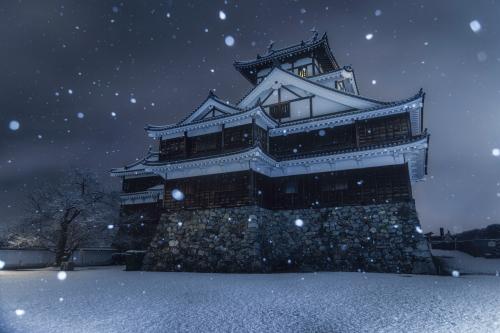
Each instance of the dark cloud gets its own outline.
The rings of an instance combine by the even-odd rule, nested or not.
[[[114,1],[98,0],[76,1],[3,1],[0,7],[0,196],[0,212],[5,221],[14,220],[19,216],[21,198],[37,178],[51,179],[62,169],[75,165],[91,168],[105,177],[107,170],[141,157],[152,142],[142,130],[146,123],[159,124],[175,122],[196,107],[212,88],[222,97],[235,102],[251,87],[232,67],[233,60],[253,58],[258,52],[263,53],[271,39],[281,46],[309,38],[311,27],[328,32],[333,51],[340,63],[354,67],[362,95],[387,100],[397,100],[413,95],[421,86],[427,91],[424,122],[431,132],[429,179],[413,186],[423,226],[428,230],[435,230],[440,226],[460,230],[499,222],[500,159],[491,156],[491,149],[500,147],[499,114],[500,22],[497,17],[500,5],[493,1],[458,2],[454,1],[260,1]],[[474,34],[468,24],[476,18],[481,24],[482,30]],[[21,128],[15,132],[8,130],[8,122],[14,119],[20,122]],[[223,41],[227,34],[235,37],[235,46],[227,47]],[[228,19],[220,21],[218,11],[223,9]],[[371,40],[364,39],[367,33],[374,34]],[[136,104],[129,103],[132,96],[138,100]],[[85,115],[82,120],[76,116],[80,111]],[[383,13],[379,16],[374,15],[377,8]]]

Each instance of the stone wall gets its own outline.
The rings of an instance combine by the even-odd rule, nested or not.
[[[272,211],[254,206],[200,210],[187,210],[163,214],[144,262],[144,269],[163,271],[238,272],[334,271],[363,271],[403,273],[435,273],[427,241],[417,230],[420,225],[413,202],[329,208]],[[298,218],[304,222],[302,226],[295,225]]]

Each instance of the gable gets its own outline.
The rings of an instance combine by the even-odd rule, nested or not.
[[[210,95],[194,112],[185,119],[178,124],[187,124],[191,122],[207,118],[212,117],[228,114],[233,114],[241,111],[241,109],[227,103],[225,103],[213,95]]]
[[[323,100],[329,101],[332,105],[332,112],[336,112],[336,110],[359,109],[365,109],[383,105],[377,101],[350,94],[326,87],[312,81],[300,77],[291,73],[278,68],[275,68],[266,78],[249,93],[246,97],[242,99],[238,105],[240,107],[247,107],[256,103],[259,99],[263,102],[267,97],[268,104],[277,103],[278,99],[278,93],[273,92],[284,87],[279,94],[283,93],[283,101],[289,100],[293,100],[293,97],[298,98],[297,95],[305,97],[308,96],[315,96],[319,97]]]

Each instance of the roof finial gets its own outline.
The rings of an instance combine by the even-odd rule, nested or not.
[[[263,105],[262,104],[261,98],[259,97],[256,102],[254,106],[255,107]]]
[[[274,52],[273,51],[273,48],[275,41],[272,40],[271,39],[267,48],[267,52],[270,53]]]
[[[209,91],[209,95],[208,93],[209,97],[211,97],[215,96],[215,94],[213,90],[211,88]]]
[[[313,35],[312,39],[315,40],[316,40],[319,34],[319,33],[316,28],[317,27],[314,27],[309,31],[313,33]]]

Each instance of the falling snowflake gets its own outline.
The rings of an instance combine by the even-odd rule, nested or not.
[[[357,183],[358,187],[359,186],[363,185],[364,181],[362,180],[358,180]]]
[[[220,20],[224,20],[226,19],[226,15],[224,11],[220,10],[219,13],[219,18]]]
[[[83,114],[85,113],[79,112],[78,111],[77,116],[79,119],[83,119],[85,115]]]
[[[301,8],[300,11],[301,14],[305,14],[307,12],[305,8]]]
[[[479,51],[477,54],[477,58],[479,62],[484,62],[486,61],[488,57],[486,52],[483,51]]]
[[[73,90],[72,89],[68,89],[68,94],[72,95],[73,94]]]
[[[168,18],[172,17],[171,16],[171,15],[168,11],[166,14],[167,19]]]
[[[130,103],[135,104],[136,104],[137,101],[136,98],[132,97],[131,99],[130,97]]]
[[[118,116],[117,115],[115,112],[111,112],[111,116],[114,117]]]
[[[17,120],[13,120],[9,122],[9,129],[13,131],[15,131],[19,129],[20,128],[20,124]]]
[[[42,139],[42,135],[40,134],[38,134],[37,137],[38,139]]]
[[[64,300],[63,296],[62,298],[61,296],[59,299],[59,302],[63,302]]]
[[[174,199],[178,201],[182,201],[184,198],[185,197],[183,191],[182,193],[179,189],[175,189],[173,190],[172,190],[171,194]]]
[[[292,262],[291,259],[288,259],[287,262],[289,264],[293,263]]]
[[[108,230],[110,230],[114,229],[114,225],[113,224],[109,224],[107,227]]]
[[[373,38],[373,34],[371,33],[369,33],[365,35],[366,40],[371,40]]]
[[[377,83],[377,81],[375,80],[373,80],[371,81],[372,85],[376,85]]]
[[[297,218],[294,223],[297,227],[303,227],[304,223],[302,219],[298,218]]]
[[[475,20],[474,20],[469,23],[469,25],[471,30],[475,33],[479,33],[481,31],[482,27],[479,21]]]
[[[180,227],[182,227],[183,223],[182,222],[178,222],[177,225]]]
[[[319,130],[318,134],[320,134],[318,135],[322,137],[325,136],[326,133],[325,130],[321,129],[322,130]]]
[[[1,260],[0,261],[0,270],[4,268],[5,266],[5,262]]]
[[[420,226],[416,226],[415,228],[417,233],[422,234],[423,232],[423,231]]]
[[[233,38],[231,35],[229,35],[225,37],[225,44],[230,47],[234,46],[235,42],[234,36]]]
[[[57,276],[58,280],[62,281],[66,279],[67,277],[67,273],[65,271],[61,271],[57,273]]]
[[[21,316],[25,315],[25,310],[23,309],[16,309],[15,312],[16,315],[20,317]]]
[[[113,12],[116,13],[120,10],[119,9],[117,6],[113,6],[112,9]]]
[[[209,29],[207,27],[206,29],[205,27],[204,32],[208,33]]]
[[[211,68],[213,69],[210,69],[210,72],[213,73],[215,72],[215,69]]]
[[[374,13],[375,15],[376,16],[381,16],[382,14],[382,10],[378,9],[377,10],[376,9]]]
[[[452,276],[456,278],[460,277],[460,272],[456,270],[453,270],[452,272]]]
[[[499,148],[496,148],[492,149],[492,154],[493,156],[498,157],[500,156],[500,150]]]

